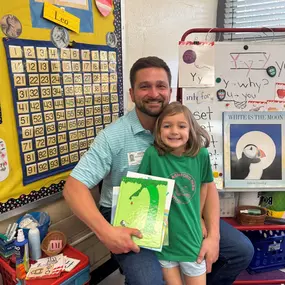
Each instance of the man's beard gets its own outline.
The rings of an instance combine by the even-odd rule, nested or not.
[[[141,103],[135,102],[136,106],[137,109],[143,113],[149,116],[154,117],[158,117],[161,113],[165,105],[165,100],[160,100],[161,108],[158,110],[156,110],[152,111],[151,108],[149,108],[145,107],[145,106],[144,102],[139,102]],[[158,101],[156,100],[148,100],[151,101]]]

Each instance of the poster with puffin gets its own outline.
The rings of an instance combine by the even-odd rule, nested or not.
[[[285,112],[223,112],[224,143],[224,158],[225,188],[250,188],[249,191],[255,190],[260,191],[260,188],[285,188],[285,154],[284,142],[285,128]]]

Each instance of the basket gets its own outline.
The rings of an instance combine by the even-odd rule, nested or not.
[[[275,270],[285,267],[285,232],[278,230],[260,230],[258,231],[246,231],[245,234],[251,241],[254,247],[254,255],[251,262],[246,270],[251,274]]]
[[[237,221],[242,225],[263,225],[266,217],[267,212],[265,208],[260,207],[256,206],[245,205],[237,207]],[[240,210],[246,210],[248,209],[257,209],[261,210],[261,214],[259,215],[254,215],[242,213],[240,213]]]
[[[42,251],[48,256],[54,256],[58,254],[63,250],[66,245],[67,241],[65,234],[59,231],[52,231],[47,234],[42,243],[41,246]],[[51,240],[62,240],[62,248],[61,248],[57,250],[48,250],[48,246],[49,246]]]

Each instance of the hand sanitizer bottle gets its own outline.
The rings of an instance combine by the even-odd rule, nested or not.
[[[18,267],[22,267],[24,266],[25,271],[28,272],[29,268],[29,258],[28,241],[25,237],[22,229],[18,229],[17,240],[14,242],[16,259],[16,268]],[[24,279],[19,277],[18,277],[20,279]]]
[[[41,249],[40,234],[39,230],[36,225],[32,225],[34,226],[29,230],[28,234],[28,238],[30,251],[30,258],[35,261],[39,259],[41,256]]]

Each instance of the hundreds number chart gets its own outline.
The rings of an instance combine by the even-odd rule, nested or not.
[[[72,48],[57,49],[50,42],[15,39],[11,40],[3,39],[5,46],[13,95],[15,117],[17,125],[19,146],[21,158],[24,185],[57,173],[73,168],[83,154],[87,151],[97,134],[107,125],[122,115],[123,109],[121,95],[118,95],[118,80],[116,54],[116,50],[106,46],[77,44]]]

